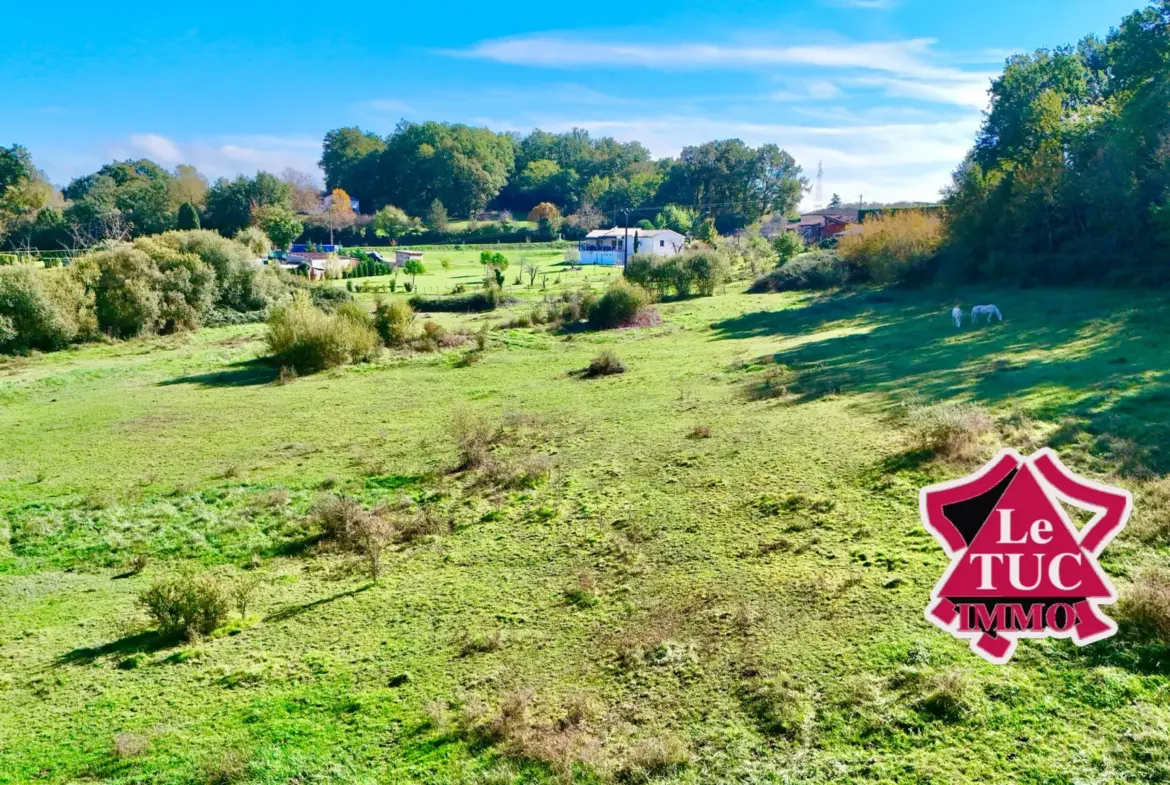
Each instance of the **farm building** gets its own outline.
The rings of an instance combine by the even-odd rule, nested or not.
[[[685,246],[685,237],[677,232],[667,229],[650,230],[620,227],[610,229],[590,231],[579,243],[580,258],[581,264],[610,265],[624,264],[626,259],[636,253],[651,254],[659,256],[670,256],[680,252]]]
[[[413,259],[422,262],[424,258],[424,252],[419,250],[399,249],[395,249],[395,263],[400,266]]]

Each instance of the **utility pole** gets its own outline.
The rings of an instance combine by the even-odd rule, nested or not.
[[[624,210],[624,227],[625,231],[623,243],[623,268],[625,267],[628,259],[629,249],[629,210],[628,208]]]

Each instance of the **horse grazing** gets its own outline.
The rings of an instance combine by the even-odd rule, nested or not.
[[[992,304],[975,306],[972,310],[971,315],[972,324],[977,324],[979,315],[986,315],[986,323],[990,323],[993,317],[998,318],[1002,323],[1003,319],[1002,314],[996,306]]]
[[[954,323],[956,328],[961,327],[962,321],[962,310],[960,306],[955,306],[951,312]]]

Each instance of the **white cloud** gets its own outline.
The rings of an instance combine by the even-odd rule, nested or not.
[[[135,134],[130,137],[130,145],[147,157],[162,165],[171,166],[182,162],[182,154],[176,144],[171,140],[158,134],[148,133]]]
[[[486,59],[517,65],[569,68],[584,66],[637,66],[655,68],[734,68],[796,64],[843,67],[856,67],[900,73],[912,72],[920,66],[919,57],[929,49],[934,39],[915,39],[893,42],[842,42],[830,45],[768,46],[741,46],[698,43],[646,44],[601,41],[595,38],[576,39],[541,34],[483,41],[468,49],[448,52],[456,56]]]
[[[125,142],[116,142],[105,147],[105,159],[86,171],[92,171],[110,160],[138,157],[146,157],[168,167],[181,163],[194,165],[205,175],[213,180],[221,176],[231,178],[239,174],[251,175],[260,170],[278,173],[287,167],[298,169],[320,179],[320,173],[316,163],[320,155],[321,143],[319,138],[300,136],[247,135],[214,140],[178,141],[156,133],[140,133],[131,135]],[[68,178],[85,172],[67,172]]]
[[[971,74],[967,80],[920,80],[886,77],[860,77],[849,80],[851,84],[879,87],[884,89],[884,94],[890,97],[908,98],[939,103],[948,103],[983,110],[987,105],[991,74]]]

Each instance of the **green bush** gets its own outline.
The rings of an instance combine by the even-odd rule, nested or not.
[[[97,333],[97,327],[92,296],[70,272],[62,268],[45,270],[31,266],[0,267],[0,352],[26,352],[31,349],[55,350],[75,341],[88,339]]]
[[[730,267],[725,256],[719,252],[707,250],[701,250],[679,256],[679,264],[682,274],[686,276],[701,296],[711,296],[718,285],[729,279]]]
[[[291,303],[274,309],[268,319],[268,332],[266,339],[269,349],[282,366],[288,366],[303,374],[373,358],[377,350],[378,337],[372,328],[347,310],[343,312],[330,314],[314,306],[305,294],[298,294]]]
[[[780,265],[786,264],[801,254],[805,249],[805,243],[803,238],[798,232],[790,231],[783,231],[772,240],[772,246],[778,256]]]
[[[405,345],[410,339],[411,329],[415,316],[414,312],[409,303],[400,299],[395,299],[387,303],[378,298],[375,305],[374,318],[374,328],[386,347],[399,347]]]
[[[152,237],[144,237],[134,241],[134,247],[148,255],[156,266],[161,277],[158,321],[155,330],[166,333],[195,329],[200,326],[203,314],[211,308],[216,294],[216,280],[214,270],[193,253],[183,252],[158,242]]]
[[[650,296],[643,287],[619,278],[608,288],[604,294],[589,310],[588,317],[590,326],[595,329],[607,329],[630,323],[637,317],[638,313],[650,303]]]
[[[200,574],[188,570],[175,574],[166,576],[156,581],[140,596],[139,601],[156,624],[161,635],[206,635],[213,631],[228,614],[230,605],[228,591],[219,578],[210,573]]]
[[[673,291],[675,295],[681,298],[689,297],[694,289],[704,296],[711,296],[718,284],[728,279],[730,267],[724,255],[716,251],[703,250],[663,257],[647,254],[636,254],[628,260],[623,274],[626,279],[642,287],[655,292],[659,299],[666,297]]]
[[[97,321],[101,331],[117,338],[126,338],[157,330],[162,312],[162,300],[163,276],[153,259],[142,249],[129,244],[120,244],[109,249],[85,255],[74,264],[73,270],[94,298]]]
[[[233,238],[236,242],[246,247],[256,257],[266,257],[273,247],[272,242],[261,228],[254,226],[248,226],[238,231]]]
[[[843,286],[863,278],[863,273],[831,251],[814,251],[799,256],[756,280],[749,289],[749,293],[759,293],[830,288]]]

